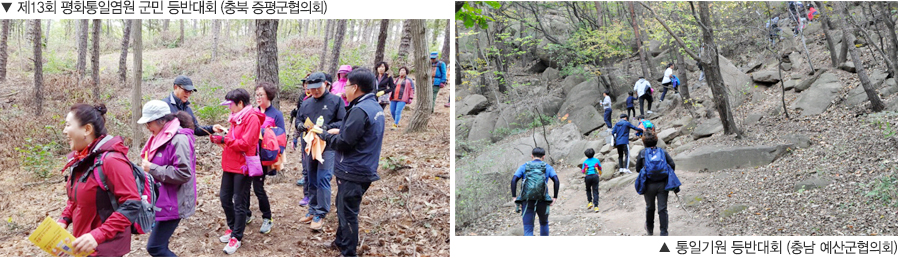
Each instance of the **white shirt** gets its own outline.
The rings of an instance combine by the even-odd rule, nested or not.
[[[672,74],[672,70],[669,66],[665,71],[662,80],[662,84],[670,83],[671,81],[670,77]]]
[[[634,86],[634,91],[638,92],[637,93],[637,97],[640,97],[645,94],[647,90],[651,87],[650,83],[643,78],[637,81]]]
[[[611,96],[605,96],[603,101],[602,102],[603,108],[606,109],[611,109],[612,103],[610,97]]]

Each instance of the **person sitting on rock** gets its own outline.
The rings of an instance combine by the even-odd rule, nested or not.
[[[619,172],[624,173],[633,173],[628,169],[629,163],[629,130],[633,129],[639,132],[643,132],[643,130],[631,124],[628,120],[628,116],[625,114],[621,114],[619,122],[614,126],[612,134],[614,136],[615,146],[618,152],[619,158]]]

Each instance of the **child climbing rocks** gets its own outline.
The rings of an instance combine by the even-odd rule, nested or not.
[[[634,102],[636,99],[634,96],[634,91],[632,90],[631,89],[628,93],[629,95],[626,101],[627,109],[627,115],[630,116],[635,116]],[[632,112],[632,115],[629,114]]]
[[[599,195],[598,189],[599,185],[599,176],[601,176],[602,170],[600,160],[594,157],[595,153],[594,149],[588,147],[584,153],[587,158],[581,166],[582,168],[582,172],[586,175],[584,179],[586,186],[586,193],[588,202],[587,209],[594,209],[595,213],[599,211],[598,205],[599,201],[598,199]]]

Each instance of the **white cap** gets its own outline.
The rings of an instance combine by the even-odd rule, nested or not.
[[[139,124],[145,124],[151,121],[154,121],[162,117],[171,113],[170,108],[166,103],[160,100],[152,100],[143,105],[142,116],[137,122]]]

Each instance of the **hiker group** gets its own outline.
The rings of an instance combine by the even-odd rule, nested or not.
[[[228,125],[199,125],[188,99],[198,90],[190,78],[179,76],[174,80],[171,93],[160,100],[151,100],[144,104],[138,124],[143,124],[151,135],[140,151],[141,162],[131,162],[126,155],[129,150],[121,136],[112,136],[106,129],[106,105],[75,104],[68,112],[63,133],[68,138],[71,151],[64,169],[68,200],[57,223],[64,228],[72,226],[74,252],[92,252],[97,256],[121,256],[130,253],[131,234],[149,234],[146,249],[151,256],[176,256],[169,247],[169,242],[180,222],[196,213],[197,202],[196,136],[208,136],[209,141],[222,148],[221,163],[220,201],[227,221],[227,229],[215,238],[225,244],[223,252],[233,255],[241,245],[247,225],[254,220],[249,198],[251,191],[257,196],[262,220],[259,233],[270,233],[274,225],[269,198],[264,188],[266,176],[275,176],[288,160],[283,156],[288,142],[284,114],[271,104],[278,94],[278,86],[267,82],[258,83],[253,90],[256,107],[250,101],[250,92],[240,88],[228,92],[220,104],[229,110]],[[377,172],[386,120],[385,109],[389,105],[394,129],[398,128],[403,108],[414,99],[415,81],[407,77],[409,69],[402,66],[394,79],[386,62],[375,65],[375,71],[363,67],[341,66],[335,82],[330,75],[320,72],[310,73],[302,81],[302,95],[290,117],[296,132],[293,148],[301,141],[301,150],[303,198],[299,205],[309,207],[299,223],[308,223],[312,231],[321,232],[331,209],[331,180],[335,176],[337,190],[335,205],[338,220],[336,236],[329,246],[340,251],[342,256],[355,256],[359,240],[358,219],[362,198],[373,182],[380,179]],[[434,96],[446,83],[446,67],[435,52],[431,54]]]
[[[655,125],[645,117],[645,113],[652,114],[651,107],[654,90],[649,82],[640,76],[633,89],[628,92],[626,113],[620,113],[618,122],[612,125],[611,118],[613,111],[610,91],[604,92],[601,104],[604,109],[604,120],[612,137],[612,143],[618,154],[618,173],[630,174],[630,134],[631,129],[635,131],[645,147],[637,156],[634,169],[639,173],[634,184],[637,193],[644,196],[646,207],[645,229],[648,236],[653,234],[656,205],[659,218],[660,235],[668,236],[667,196],[669,191],[679,192],[680,182],[674,171],[675,163],[668,153],[657,145],[658,141]],[[546,153],[544,149],[537,147],[532,150],[530,161],[520,166],[515,172],[511,181],[511,193],[517,208],[516,212],[521,212],[525,236],[534,236],[534,218],[539,217],[540,236],[549,236],[549,224],[548,219],[551,205],[557,200],[560,181],[554,168],[543,160]],[[594,212],[599,212],[599,182],[603,171],[600,159],[595,157],[596,153],[593,148],[584,149],[585,160],[578,165],[583,173],[587,199],[586,208]],[[668,89],[673,88],[678,95],[679,80],[672,72],[675,67],[672,62],[667,67],[661,82],[664,89],[659,101],[663,101]],[[636,115],[634,103],[637,99],[640,104],[640,114],[637,118],[638,126],[629,122],[630,114]],[[554,182],[554,189],[551,195],[547,184],[550,179]],[[517,195],[517,182],[523,179],[520,195]],[[644,102],[648,102],[648,112],[644,108]]]

